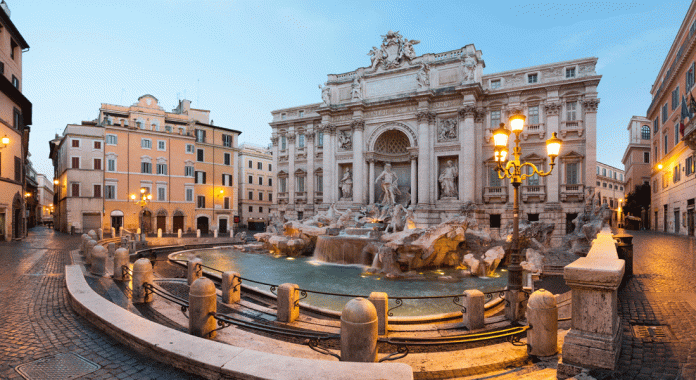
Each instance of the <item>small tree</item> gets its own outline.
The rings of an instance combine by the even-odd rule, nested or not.
[[[650,210],[651,198],[651,188],[649,183],[643,183],[643,184],[635,187],[635,189],[626,196],[626,201],[623,207],[624,215],[632,215],[636,217],[642,217],[642,210],[645,210],[647,214]]]

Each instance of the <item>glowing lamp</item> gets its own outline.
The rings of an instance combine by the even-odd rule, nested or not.
[[[56,179],[53,181],[54,185],[59,185],[60,181],[57,179]]]
[[[496,148],[500,148],[507,147],[508,142],[508,138],[511,132],[505,128],[502,122],[499,127],[493,131],[494,144]]]
[[[560,150],[561,144],[561,140],[557,138],[557,136],[556,132],[553,132],[552,137],[546,141],[547,149],[547,153],[549,157],[550,157],[552,161],[558,156]]]
[[[9,144],[10,140],[6,135],[1,139],[2,144],[5,146]]]
[[[135,194],[131,194],[130,198],[133,200],[137,199],[136,198]]]
[[[660,170],[664,167],[663,166],[662,164],[658,164],[657,167],[658,170]]]
[[[518,114],[510,117],[509,122],[512,132],[514,132],[518,134],[523,130],[526,117],[524,115]]]

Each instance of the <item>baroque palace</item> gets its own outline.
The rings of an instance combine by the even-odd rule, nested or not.
[[[563,142],[555,171],[548,177],[533,176],[525,180],[521,187],[522,219],[555,223],[555,238],[574,228],[571,222],[583,208],[589,194],[593,194],[596,180],[596,139],[597,87],[602,77],[595,72],[596,58],[585,58],[484,75],[485,63],[480,52],[472,44],[447,52],[417,56],[414,47],[419,41],[407,39],[391,31],[382,37],[382,44],[369,52],[371,64],[348,73],[330,74],[324,86],[320,86],[322,102],[273,111],[272,129],[273,161],[278,183],[274,190],[273,212],[288,219],[309,217],[333,205],[340,210],[384,202],[380,175],[388,164],[396,178],[395,201],[413,209],[418,227],[437,224],[456,214],[469,202],[475,204],[480,226],[496,231],[512,221],[512,184],[496,175],[491,131],[514,114],[526,115],[526,127],[520,138],[524,160],[548,171],[545,141],[555,131]]]

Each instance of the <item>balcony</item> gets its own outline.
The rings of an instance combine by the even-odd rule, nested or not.
[[[508,197],[508,193],[507,186],[490,186],[484,188],[484,203],[507,203]]]
[[[684,135],[683,139],[685,143],[692,151],[696,151],[696,117],[694,117],[685,128]]]
[[[584,128],[583,121],[579,120],[575,120],[571,121],[562,121],[561,123],[560,134],[563,139],[569,133],[576,133],[580,138],[584,132]]]
[[[278,203],[281,204],[287,204],[288,202],[288,193],[286,192],[279,192],[278,195]]]
[[[522,185],[521,188],[521,198],[523,202],[544,202],[546,199],[546,189],[544,185]]]
[[[561,187],[561,201],[564,202],[582,201],[584,198],[584,186],[581,184],[562,184]]]
[[[319,204],[323,203],[323,191],[316,191],[315,194],[314,200],[315,204]]]
[[[307,201],[307,193],[303,191],[296,191],[295,194],[295,203],[298,204],[305,204]]]
[[[530,137],[537,137],[540,139],[544,139],[546,134],[546,127],[544,123],[536,123],[534,124],[528,124],[523,131],[521,135],[522,139],[526,141]]]

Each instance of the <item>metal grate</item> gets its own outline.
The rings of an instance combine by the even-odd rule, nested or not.
[[[674,339],[674,336],[668,326],[657,326],[637,325],[633,325],[633,333],[634,337],[641,339],[650,339],[656,341],[669,341]]]
[[[36,380],[51,379],[55,380],[70,379],[74,379],[95,371],[102,367],[97,364],[92,362],[76,354],[66,353],[40,359],[32,362],[19,365],[15,369],[21,376],[28,380]]]

